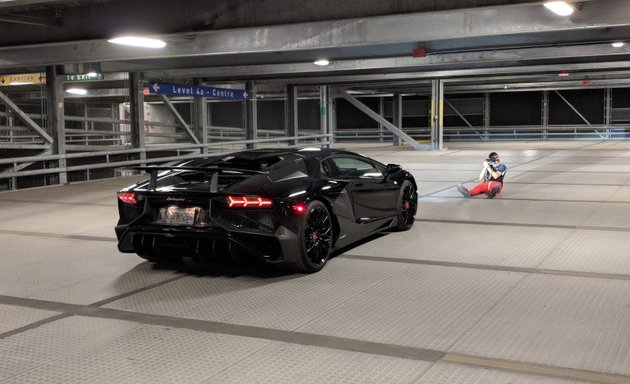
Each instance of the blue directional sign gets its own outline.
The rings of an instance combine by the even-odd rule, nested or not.
[[[153,82],[149,82],[149,94],[157,94],[181,96],[201,97],[221,99],[246,100],[251,97],[251,91],[239,89],[219,88],[204,86],[188,85]]]

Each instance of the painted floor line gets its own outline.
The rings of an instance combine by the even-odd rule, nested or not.
[[[49,204],[60,205],[83,206],[92,206],[107,207],[111,207],[115,210],[115,196],[112,197],[112,203],[99,203],[77,202],[70,202],[47,200],[31,200],[9,199],[0,197],[0,202],[9,202],[31,204]]]
[[[498,359],[486,358],[452,353],[448,353],[440,360],[447,362],[467,365],[489,369],[495,369],[512,372],[550,377],[567,380],[577,380],[587,382],[605,384],[628,384],[630,381],[630,377],[575,369],[549,366]]]
[[[495,226],[529,227],[532,228],[551,228],[562,229],[585,230],[607,231],[618,232],[630,232],[630,228],[618,227],[606,227],[592,226],[570,225],[542,224],[519,223],[509,222],[496,222],[476,221],[458,220],[436,219],[416,218],[415,222],[439,223],[450,224],[474,225]]]
[[[550,199],[520,198],[516,198],[510,197],[500,196],[495,199],[500,200],[518,201],[537,202],[549,202],[572,203],[593,203],[616,204],[630,204],[630,201],[591,200],[570,200],[554,199]],[[433,194],[421,195],[420,194],[419,199],[429,198],[427,197],[435,198],[458,199],[463,199],[463,196],[436,196],[432,193]],[[485,197],[481,196],[478,198],[472,198],[475,199],[484,199]],[[447,190],[455,187],[451,187],[446,189]]]
[[[117,242],[117,239],[113,237],[104,237],[83,235],[73,234],[59,234],[42,232],[26,231],[10,230],[0,229],[0,234],[4,234],[24,236],[46,237],[66,239],[81,240],[95,241],[112,242]]]
[[[548,269],[502,266],[483,264],[452,262],[398,258],[360,255],[352,254],[343,254],[338,256],[338,258],[384,262],[422,265],[438,266],[484,270],[522,273],[551,275],[575,277],[580,277],[617,280],[630,280],[630,275],[601,273],[596,272],[568,271]]]

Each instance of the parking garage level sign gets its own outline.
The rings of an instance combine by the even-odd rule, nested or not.
[[[241,100],[248,100],[251,96],[251,92],[247,90],[223,88],[218,88],[205,86],[187,85],[153,82],[149,82],[149,94],[157,94],[178,96],[201,97],[220,99]]]

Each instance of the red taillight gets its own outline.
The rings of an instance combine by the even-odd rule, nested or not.
[[[272,200],[268,199],[258,196],[228,196],[228,208],[266,208],[272,206]]]
[[[305,212],[306,210],[306,206],[303,204],[296,204],[292,206],[292,207],[295,212],[300,214]]]
[[[124,203],[136,205],[137,203],[135,192],[120,192],[118,195],[119,200],[123,202]]]

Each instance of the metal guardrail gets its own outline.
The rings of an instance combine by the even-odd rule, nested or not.
[[[444,127],[444,139],[450,141],[476,141],[513,140],[551,139],[559,140],[564,139],[568,140],[593,139],[626,139],[630,137],[630,125],[614,124],[616,125],[594,125],[588,126],[572,125],[526,126],[500,126],[486,127],[478,126],[473,129],[467,126],[451,127]],[[339,129],[334,132],[335,141],[391,141],[393,137],[392,132],[375,128],[362,128],[358,129]],[[416,140],[430,140],[430,128],[413,127],[411,128],[404,128],[404,132]]]
[[[335,141],[366,140],[368,141],[373,140],[383,141],[392,140],[393,136],[392,132],[386,129],[380,130],[377,128],[361,128],[357,129],[339,129],[334,132]],[[430,132],[429,128],[413,127],[415,128],[404,128],[404,132],[408,135],[417,140],[423,140],[430,139]]]
[[[209,136],[212,142],[207,144],[164,144],[152,143],[143,149],[131,149],[124,142],[112,142],[130,134],[126,131],[88,130],[72,128],[66,130],[68,151],[83,151],[58,155],[29,156],[0,159],[0,183],[15,188],[17,179],[24,177],[65,174],[75,172],[86,171],[87,178],[91,177],[90,170],[109,169],[152,163],[157,163],[208,156],[208,152],[219,153],[242,149],[248,144],[270,144],[297,143],[302,146],[306,143],[330,144],[332,138],[336,141],[375,141],[386,142],[392,140],[392,132],[386,129],[371,128],[351,129],[337,129],[332,135],[312,134],[318,131],[302,131],[296,137],[286,137],[284,131],[271,129],[258,130],[258,140],[243,140],[243,128],[223,127],[209,127]],[[630,138],[630,125],[623,124],[601,125],[506,126],[480,127],[461,126],[444,128],[444,139],[449,141],[539,140],[617,140]],[[23,141],[25,138],[18,135],[12,137],[13,142],[2,141],[5,135],[0,135],[0,147],[11,149],[34,149],[45,150],[50,149],[49,145],[36,146]],[[430,139],[430,129],[426,127],[412,127],[404,129],[405,133],[418,141]],[[155,137],[171,137],[182,140],[186,140],[186,134],[159,134]]]
[[[314,135],[251,140],[241,140],[228,143],[188,144],[184,145],[157,145],[141,149],[134,149],[76,153],[68,153],[64,155],[50,155],[0,159],[0,165],[9,165],[13,169],[0,172],[0,179],[31,176],[56,174],[64,172],[70,172],[95,169],[127,167],[149,163],[157,163],[178,160],[199,158],[209,156],[204,150],[218,149],[217,153],[223,153],[244,148],[248,144],[280,143],[291,142],[297,143],[306,141],[320,145],[329,145],[332,134]],[[74,166],[58,167],[25,171],[17,170],[21,164],[27,163],[46,162],[75,159],[90,159],[95,159],[93,163]],[[175,152],[175,155],[120,161],[112,161],[112,157],[123,155],[136,155],[140,156],[160,152]]]
[[[627,125],[593,125],[589,126],[577,125],[550,125],[545,127],[537,126],[508,126],[476,127],[477,132],[473,132],[469,127],[450,127],[444,129],[444,134],[445,140],[456,141],[474,141],[521,140],[604,140],[627,139],[630,135],[630,127]]]

